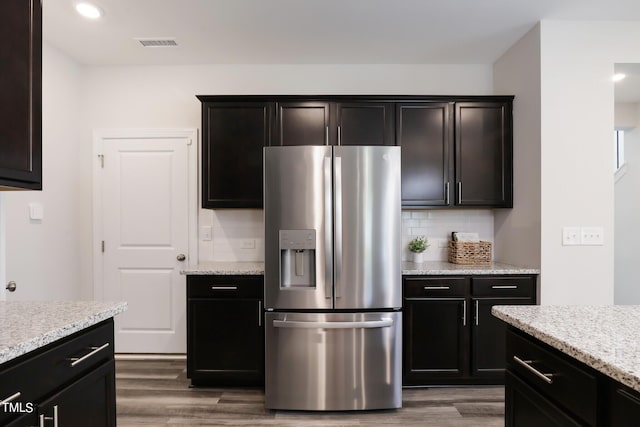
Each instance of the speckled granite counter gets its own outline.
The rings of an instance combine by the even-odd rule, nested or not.
[[[405,275],[511,275],[540,274],[540,269],[524,268],[496,262],[488,265],[465,265],[457,264],[441,261],[430,261],[419,264],[411,262],[402,262],[402,274]]]
[[[640,306],[494,306],[492,312],[496,317],[612,378],[640,392]]]
[[[0,363],[4,363],[17,357],[100,322],[126,310],[127,306],[126,302],[106,302],[84,301],[54,302],[8,301],[0,301],[0,346]]]
[[[426,263],[416,264],[409,262],[402,262],[402,275],[501,275],[539,274],[540,270],[531,268],[523,268],[511,265],[500,263],[494,263],[484,266],[466,265],[462,265],[439,261],[424,262]],[[264,262],[207,262],[187,267],[180,271],[182,274],[191,275],[259,275],[264,274]]]
[[[182,269],[180,274],[191,275],[260,275],[264,274],[264,262],[205,262]]]

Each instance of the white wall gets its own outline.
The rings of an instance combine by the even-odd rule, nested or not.
[[[540,51],[540,27],[536,26],[509,49],[494,65],[494,91],[499,94],[514,94],[513,120],[514,136],[513,140],[514,202],[513,209],[495,209],[495,259],[516,265],[539,268],[541,259],[540,235],[541,209],[541,148]]]
[[[640,22],[584,22],[542,21],[541,26],[541,162],[542,167],[541,198],[541,267],[543,274],[542,304],[611,304],[614,300],[614,227],[614,191],[611,154],[611,133],[614,126],[614,90],[611,78],[614,71],[614,63],[640,62],[640,53],[636,42],[640,37]],[[605,245],[601,246],[561,246],[561,228],[569,225],[604,226]]]
[[[480,95],[492,93],[492,71],[489,65],[202,65],[204,66],[94,67],[87,68],[85,97],[82,102],[88,114],[82,130],[83,139],[88,140],[94,128],[201,128],[200,103],[194,96],[200,94],[461,94]],[[264,249],[262,210],[200,210],[199,218],[200,226],[213,226],[213,242],[199,242],[199,261],[216,260],[262,261]],[[255,249],[240,249],[240,242],[244,239],[256,240]],[[88,160],[90,155],[88,145],[79,148],[79,155]],[[88,187],[82,197],[86,204],[90,203],[90,192]],[[90,241],[85,238],[83,247],[90,248]]]
[[[6,295],[8,299],[53,300],[77,299],[89,296],[82,291],[84,286],[91,281],[87,273],[87,261],[84,255],[89,249],[81,245],[80,225],[84,220],[81,204],[81,191],[87,182],[87,176],[81,174],[83,158],[77,155],[82,142],[79,137],[79,126],[82,121],[82,107],[80,103],[82,68],[67,56],[45,43],[43,50],[43,191],[18,191],[5,193],[6,223],[6,280],[16,281],[18,287],[15,293]],[[29,220],[29,203],[38,203],[44,207],[44,219],[40,221]]]
[[[640,304],[640,284],[637,279],[637,267],[640,263],[640,252],[637,248],[640,237],[640,229],[638,225],[638,215],[640,208],[640,147],[640,104],[626,104],[622,105],[616,104],[616,114],[615,119],[616,129],[625,128],[625,161],[624,172],[615,183],[615,258],[614,265],[615,273],[614,300],[615,304]]]

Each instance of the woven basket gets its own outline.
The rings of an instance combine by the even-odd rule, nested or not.
[[[472,265],[485,264],[490,264],[492,256],[492,246],[491,242],[484,241],[476,242],[467,242],[449,241],[448,250],[448,261],[455,264],[468,264]]]

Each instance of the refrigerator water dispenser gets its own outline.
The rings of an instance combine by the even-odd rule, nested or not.
[[[315,263],[316,241],[316,234],[315,230],[279,230],[280,250],[280,288],[300,287],[305,288],[315,288]]]

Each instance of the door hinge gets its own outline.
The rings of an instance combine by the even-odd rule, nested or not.
[[[98,158],[99,158],[101,164],[101,168],[104,168],[104,155],[102,154],[98,154]]]
[[[103,239],[101,242],[101,250],[104,254],[105,250],[105,242]]]

